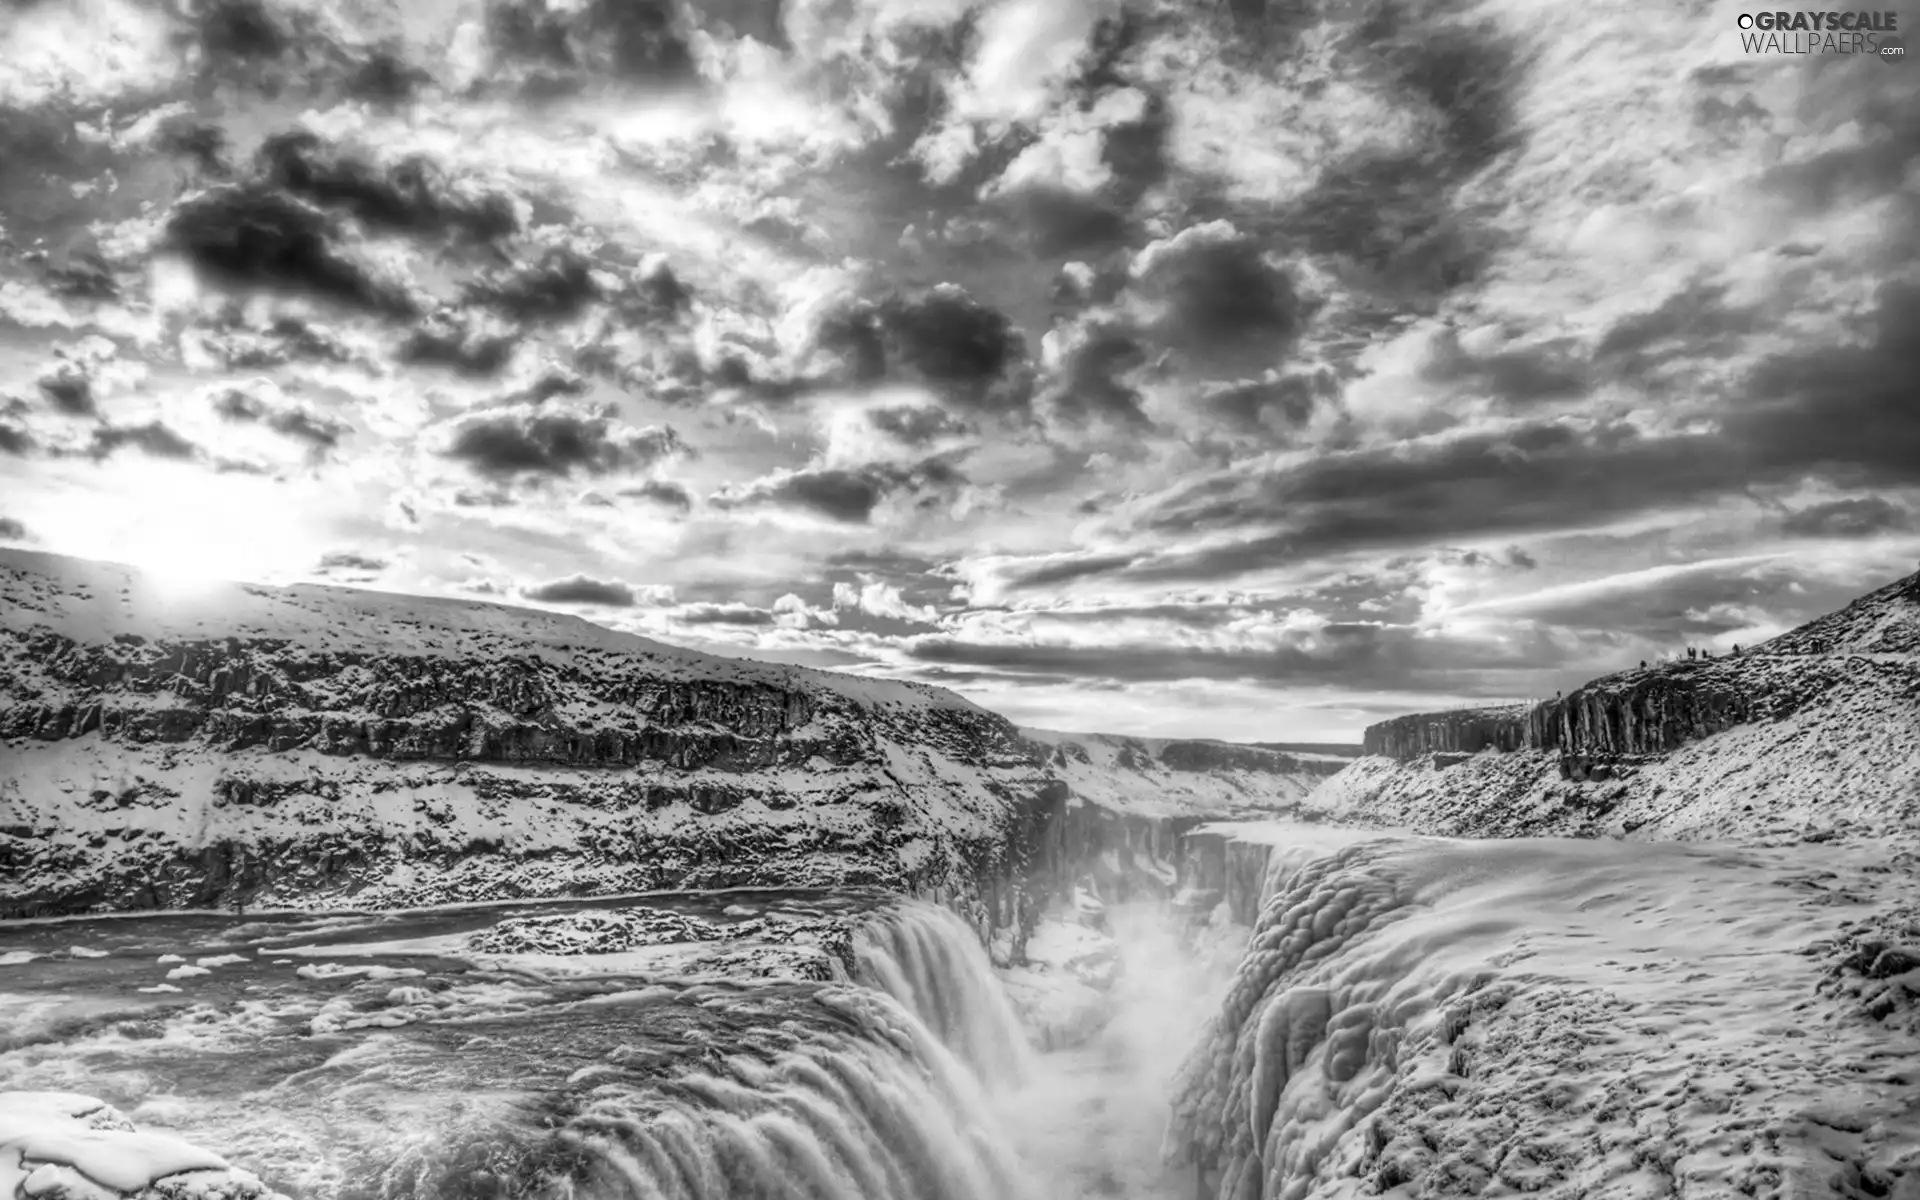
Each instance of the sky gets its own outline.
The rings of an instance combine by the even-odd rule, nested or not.
[[[1029,726],[1243,740],[1357,740],[1363,725],[1404,712],[1539,697],[1648,658],[1759,641],[1920,566],[1920,67],[1855,55],[1747,55],[1733,4],[1430,0],[707,0],[4,0],[0,36],[0,541],[185,577],[324,582],[556,609],[681,646],[948,686]]]

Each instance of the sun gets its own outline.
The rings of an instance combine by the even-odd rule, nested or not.
[[[256,477],[211,474],[196,466],[135,460],[116,464],[100,486],[71,496],[74,503],[63,511],[56,541],[76,554],[133,565],[165,597],[183,599],[212,590],[226,581],[261,581],[302,572],[313,564],[317,552],[308,521],[280,484]]]

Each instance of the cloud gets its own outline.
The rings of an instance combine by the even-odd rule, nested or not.
[[[308,291],[378,315],[403,317],[412,315],[419,305],[406,283],[350,252],[343,230],[319,209],[263,184],[218,187],[176,206],[165,227],[169,242],[194,264],[220,280],[242,285]]]
[[[840,357],[848,381],[869,385],[889,380],[919,381],[959,408],[984,412],[1018,412],[1028,401],[1025,341],[1006,315],[979,302],[955,285],[943,284],[923,292],[889,295],[877,300],[851,300],[828,312],[815,334],[815,346]]]
[[[575,575],[523,588],[519,594],[525,599],[546,603],[587,605],[609,607],[632,607],[639,603],[639,598],[632,586],[617,580],[601,580],[582,575]]]
[[[353,550],[328,551],[320,557],[315,569],[320,574],[377,575],[384,572],[392,565],[389,560]]]
[[[931,606],[917,606],[906,603],[899,587],[866,575],[858,588],[846,581],[837,582],[833,588],[832,603],[836,610],[851,609],[882,619],[920,624],[934,624],[938,619],[938,611]]]
[[[347,213],[370,225],[423,234],[457,234],[485,242],[517,232],[521,223],[513,198],[473,179],[451,176],[431,158],[412,154],[383,169],[307,130],[296,130],[270,136],[257,154],[256,171],[261,184],[326,209]]]
[[[198,460],[202,454],[201,447],[158,420],[130,425],[101,424],[92,431],[87,453],[96,460],[104,459],[123,449],[134,449],[155,458],[183,461]]]
[[[1170,345],[1203,358],[1225,354],[1250,355],[1273,362],[1298,337],[1315,306],[1301,295],[1290,273],[1272,259],[1270,250],[1260,240],[1242,233],[1229,221],[1216,219],[1146,245],[1132,260],[1129,292],[1147,307],[1149,327]]]
[[[214,412],[225,421],[244,424],[259,424],[291,440],[304,444],[316,454],[334,450],[351,429],[345,422],[301,403],[277,396],[270,398],[239,387],[220,390],[210,399]]]
[[[693,497],[686,487],[676,482],[664,480],[649,480],[632,487],[623,489],[618,493],[622,496],[642,499],[684,514],[690,512],[693,506]]]
[[[22,522],[15,518],[0,516],[0,541],[17,542],[26,542],[34,540],[28,529]]]
[[[1854,538],[1871,536],[1883,532],[1899,532],[1914,529],[1914,513],[1880,496],[1865,496],[1814,504],[1789,513],[1782,523],[1782,531],[1796,536],[1818,538]]]
[[[623,471],[640,472],[689,451],[670,425],[634,429],[608,416],[550,404],[513,405],[462,416],[448,426],[439,454],[465,465],[483,477],[502,482],[524,477],[603,476]]]
[[[91,381],[84,367],[76,363],[64,362],[40,377],[37,383],[38,388],[57,410],[71,415],[89,416],[97,413],[97,405]]]
[[[710,497],[710,502],[719,509],[783,508],[801,511],[845,524],[864,524],[870,522],[883,501],[897,494],[952,487],[964,481],[955,469],[941,460],[931,459],[907,467],[879,464],[854,467],[814,467],[778,471],[748,484],[723,487]]]
[[[686,604],[672,611],[670,619],[677,624],[691,626],[769,627],[777,624],[775,612],[739,603],[707,603]]]

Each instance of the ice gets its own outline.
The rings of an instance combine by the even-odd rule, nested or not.
[[[1214,1196],[1236,1200],[1294,1200],[1414,1184],[1473,1194],[1520,1190],[1555,1197],[1644,1194],[1727,1195],[1780,1185],[1794,1195],[1850,1195],[1845,1178],[1919,1183],[1920,1080],[1881,1065],[1920,1054],[1920,1041],[1820,997],[1823,946],[1902,883],[1856,855],[1705,845],[1641,845],[1536,839],[1490,842],[1389,838],[1275,858],[1271,894],[1226,997],[1181,1078],[1169,1148],[1200,1169]],[[1822,888],[1797,886],[1816,873]]]

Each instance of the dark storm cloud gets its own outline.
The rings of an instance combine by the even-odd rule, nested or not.
[[[556,407],[516,406],[489,410],[459,419],[452,427],[442,454],[493,480],[506,480],[521,476],[565,477],[577,472],[597,476],[624,470],[643,470],[687,450],[672,427],[628,428],[603,415]]]
[[[257,171],[263,183],[326,209],[348,213],[371,225],[420,234],[459,234],[485,242],[519,232],[520,222],[510,197],[448,176],[436,163],[422,155],[413,155],[382,168],[307,131],[292,131],[269,138],[257,154]]]
[[[1866,496],[1817,504],[1792,512],[1782,522],[1783,531],[1793,535],[1820,538],[1845,537],[1866,537],[1882,532],[1907,530],[1914,527],[1914,514],[1882,497]]]
[[[805,511],[847,524],[866,524],[882,501],[896,493],[951,486],[963,481],[954,469],[940,460],[929,460],[910,467],[876,464],[850,468],[812,468],[780,472],[744,485],[731,485],[714,493],[709,502],[721,509],[773,507]]]
[[[1337,684],[1346,687],[1386,687],[1466,693],[1511,694],[1515,679],[1570,659],[1569,649],[1543,634],[1528,632],[1500,645],[1425,637],[1412,628],[1351,623],[1327,626],[1313,635],[1278,647],[1220,649],[1126,645],[986,644],[943,635],[910,640],[905,649],[914,660],[950,667],[988,668],[1077,680],[1103,679],[1129,684],[1199,680],[1285,685]]]
[[[1678,356],[1723,356],[1735,350],[1743,338],[1759,328],[1761,313],[1757,307],[1729,304],[1726,285],[1698,282],[1675,293],[1654,308],[1623,318],[1606,331],[1592,353],[1596,363],[1634,375],[1643,375]]]
[[[37,441],[27,429],[11,416],[0,416],[0,452],[17,457],[25,457],[37,447]]]
[[[521,596],[533,601],[561,604],[576,604],[615,607],[633,607],[637,602],[636,593],[631,586],[616,580],[600,580],[579,574],[535,585],[522,590]]]
[[[1147,527],[1162,533],[1188,534],[1242,528],[1265,529],[1239,541],[1191,551],[1174,551],[1135,565],[1128,575],[1155,579],[1208,579],[1310,559],[1328,552],[1366,546],[1401,546],[1436,539],[1588,524],[1653,507],[1682,503],[1748,484],[1744,460],[1723,437],[1707,434],[1661,438],[1643,436],[1632,426],[1617,423],[1588,426],[1538,420],[1504,431],[1324,455],[1278,468],[1252,468],[1226,472],[1163,496],[1144,520]]]
[[[76,363],[66,362],[44,375],[37,382],[38,389],[56,409],[69,415],[90,416],[97,412],[96,399],[90,378],[85,368]]]
[[[121,449],[135,449],[151,457],[180,461],[190,461],[200,458],[201,448],[160,421],[151,421],[136,425],[101,425],[93,430],[86,453],[95,460],[105,459]]]
[[[1219,222],[1192,227],[1169,239],[1151,245],[1135,262],[1133,291],[1165,306],[1164,315],[1156,322],[1155,331],[1173,345],[1201,356],[1254,349],[1273,359],[1296,338],[1313,307],[1298,294],[1290,273],[1266,259],[1262,242]]]
[[[1127,323],[1097,318],[1063,332],[1068,345],[1059,368],[1044,388],[1042,406],[1050,416],[1076,427],[1107,421],[1123,427],[1141,428],[1152,424],[1142,409],[1142,396],[1130,378],[1150,363],[1150,348]]]
[[[769,627],[775,624],[775,613],[743,604],[699,603],[685,606],[672,612],[675,623],[686,625],[711,625],[745,627]]]
[[[175,209],[166,227],[170,243],[202,269],[229,282],[312,291],[353,306],[386,316],[411,316],[416,303],[402,288],[378,278],[342,251],[338,226],[318,209],[264,184],[219,187],[185,202]]]
[[[661,480],[649,480],[634,487],[622,489],[618,494],[624,497],[642,499],[685,514],[691,511],[694,498],[684,486],[676,482]]]
[[[26,526],[19,520],[9,517],[0,517],[0,541],[21,542],[33,540]]]
[[[532,263],[520,264],[510,270],[492,273],[467,285],[465,290],[469,302],[490,307],[523,321],[565,319],[576,315],[600,297],[600,289],[593,276],[593,264],[584,256],[567,248],[552,248]]]
[[[978,302],[957,286],[941,285],[922,293],[889,295],[877,301],[853,300],[827,316],[815,337],[818,345],[843,357],[849,382],[869,384],[891,379],[920,380],[957,406],[984,411],[1016,411],[1024,408],[1029,397],[1026,374],[1027,351],[1024,339],[1005,314]]]
[[[295,402],[271,401],[233,387],[213,397],[212,406],[216,414],[226,420],[238,423],[257,423],[292,440],[303,443],[316,452],[324,452],[336,447],[350,429],[344,422]]]
[[[465,375],[485,377],[497,374],[507,366],[521,343],[519,330],[497,327],[471,311],[443,308],[431,314],[408,334],[397,350],[401,361],[409,364],[445,366]]]
[[[322,574],[339,572],[361,574],[383,572],[392,564],[387,560],[354,550],[325,552],[317,563],[316,572]]]
[[[1916,380],[1920,380],[1920,284],[1888,283],[1879,288],[1870,341],[1864,346],[1829,345],[1768,358],[1748,376],[1723,425],[1728,437],[1749,448],[1758,467],[1773,472],[1820,468],[1872,483],[1920,483],[1920,402],[1916,402]]]

